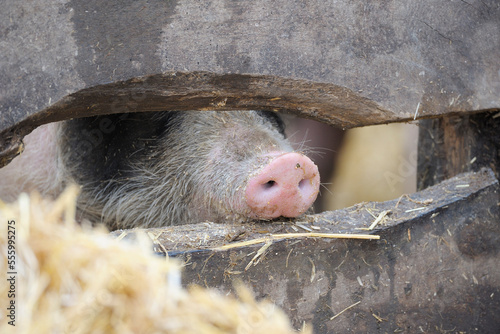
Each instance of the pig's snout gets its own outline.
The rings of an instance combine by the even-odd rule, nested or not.
[[[314,202],[318,194],[320,181],[319,172],[317,167],[308,157],[298,153],[286,153],[273,160],[256,175],[251,178],[248,182],[245,195],[247,204],[257,218],[266,219],[276,218],[280,216],[289,217],[295,217],[304,213]]]

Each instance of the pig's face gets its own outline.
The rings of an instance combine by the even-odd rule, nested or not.
[[[276,114],[268,112],[244,111],[221,112],[207,111],[138,113],[104,116],[69,121],[61,125],[59,132],[59,154],[68,182],[76,182],[82,186],[82,191],[78,204],[80,214],[91,221],[105,223],[109,228],[153,227],[200,222],[207,220],[216,222],[235,221],[245,221],[251,219],[272,219],[280,216],[295,217],[305,212],[315,200],[319,187],[319,174],[317,168],[306,156],[292,152],[292,148],[284,136],[283,124]]]

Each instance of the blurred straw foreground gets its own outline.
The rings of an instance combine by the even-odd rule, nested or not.
[[[55,201],[44,199],[34,193],[30,196],[22,194],[17,202],[10,204],[0,203],[0,218],[3,223],[0,238],[1,267],[3,273],[16,272],[15,297],[9,298],[10,283],[4,277],[0,284],[0,333],[221,333],[295,333],[283,311],[267,301],[256,302],[248,289],[237,285],[238,299],[222,295],[216,291],[197,287],[183,288],[180,284],[180,264],[173,260],[153,255],[146,237],[138,245],[112,239],[104,228],[93,228],[75,223],[75,203],[78,189],[70,187]],[[16,262],[14,270],[7,266],[9,221],[14,221]],[[6,309],[12,299],[15,303],[15,327],[9,324],[9,313]]]

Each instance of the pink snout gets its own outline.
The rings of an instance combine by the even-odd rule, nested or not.
[[[266,219],[276,218],[280,216],[289,217],[295,217],[304,213],[314,202],[318,194],[320,181],[319,172],[317,167],[307,156],[297,153],[285,153],[273,160],[266,166],[255,176],[250,179],[247,185],[245,196],[247,204],[257,218]]]

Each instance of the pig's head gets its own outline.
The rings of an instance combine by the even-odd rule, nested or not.
[[[83,186],[78,205],[79,211],[91,221],[101,221],[111,228],[152,227],[200,222],[207,220],[217,222],[276,218],[280,216],[295,217],[307,211],[316,198],[319,188],[319,171],[311,160],[302,154],[294,152],[285,137],[283,123],[277,114],[269,112],[243,111],[222,112],[208,111],[140,113],[105,116],[70,121],[61,126],[59,151],[69,179]]]

